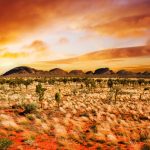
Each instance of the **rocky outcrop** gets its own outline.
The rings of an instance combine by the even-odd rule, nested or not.
[[[3,76],[15,75],[18,74],[18,75],[21,74],[34,74],[38,72],[38,70],[36,70],[36,69],[24,66],[19,66],[21,67],[16,67],[10,70],[3,74]]]
[[[123,70],[119,70],[116,74],[124,76],[125,75],[133,75],[136,74],[130,71]]]
[[[93,75],[93,72],[92,71],[88,71],[84,74],[89,75]]]
[[[50,75],[64,76],[68,74],[69,73],[59,68],[55,68],[49,71]]]
[[[94,74],[97,75],[101,74],[105,75],[109,75],[114,74],[114,72],[108,68],[102,68],[95,70]]]
[[[79,75],[77,76],[81,75],[85,75],[83,71],[81,70],[73,70],[69,72],[69,75]]]

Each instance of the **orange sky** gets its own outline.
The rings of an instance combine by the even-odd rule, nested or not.
[[[1,73],[13,67],[26,64],[40,69],[49,69],[59,67],[68,70],[77,68],[85,70],[93,70],[100,67],[112,67],[112,69],[133,68],[140,71],[145,69],[150,70],[149,61],[150,63],[150,48],[149,44],[150,38],[150,0],[72,0],[14,0],[16,1],[8,0],[0,0],[0,63]],[[138,46],[145,46],[145,48],[128,49],[125,47],[136,47]],[[86,59],[81,55],[86,54]],[[115,48],[125,48],[123,49],[119,49],[115,50]],[[91,56],[91,52],[95,54]],[[61,60],[56,62],[55,60]],[[104,49],[104,51],[100,51]]]

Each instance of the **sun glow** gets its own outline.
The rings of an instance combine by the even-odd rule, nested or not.
[[[147,41],[149,41],[150,21],[150,14],[149,10],[150,4],[147,0],[139,1],[139,0],[131,2],[129,1],[118,1],[92,0],[94,1],[88,0],[84,1],[78,0],[73,1],[67,0],[41,0],[34,3],[31,1],[21,1],[17,0],[13,2],[9,0],[0,0],[0,24],[0,59],[3,69],[13,65],[32,64],[37,63],[39,66],[39,62],[46,61],[51,64],[51,61],[59,59],[70,59],[77,57],[76,61],[80,64],[79,60],[84,64],[81,66],[87,66],[86,63],[91,61],[90,56],[86,62],[81,61],[83,54],[94,53],[93,60],[97,59],[103,61],[102,56],[95,51],[98,51],[109,49],[122,48],[127,49],[130,47],[146,46]],[[120,57],[125,57],[131,63],[125,63],[125,67],[136,66],[136,63],[130,60],[138,54],[137,60],[141,63],[140,59],[145,54],[148,58],[150,55],[150,49],[145,50],[138,50],[134,51],[125,50],[120,52]],[[95,69],[100,66],[98,63],[94,63]],[[116,56],[115,50],[111,52],[112,56]],[[67,63],[70,64],[69,68],[73,68],[74,63]],[[114,67],[112,69],[117,67],[117,63],[112,62]],[[66,66],[58,63],[57,67]],[[109,67],[109,64],[105,62],[105,67]],[[127,58],[128,55],[131,58]],[[90,69],[93,69],[92,65]],[[84,70],[85,68],[79,68]]]

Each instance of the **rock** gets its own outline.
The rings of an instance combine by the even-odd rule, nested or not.
[[[83,71],[81,70],[73,70],[69,72],[69,75],[85,75]]]
[[[64,76],[68,74],[69,73],[59,68],[55,68],[51,70],[48,72],[52,75],[54,75],[57,76],[55,75],[60,76]]]
[[[111,75],[109,74],[114,74],[114,72],[108,68],[102,68],[95,70],[94,74],[96,75],[100,74]]]

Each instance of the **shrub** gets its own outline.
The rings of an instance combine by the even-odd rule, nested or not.
[[[101,150],[103,149],[99,146],[95,149],[97,150]]]
[[[31,114],[27,114],[26,117],[30,120],[34,120],[35,119],[33,115]]]
[[[77,91],[77,89],[73,89],[73,94],[76,95]]]
[[[12,141],[6,138],[1,138],[0,141],[0,150],[7,150],[8,148],[12,143]]]
[[[150,145],[148,144],[144,144],[141,149],[142,150],[150,150]]]
[[[96,88],[96,84],[95,80],[91,80],[91,84],[90,82],[92,88]]]
[[[119,87],[116,87],[115,90],[115,96],[114,94],[115,99],[115,103],[116,103],[118,94],[120,91]]]
[[[58,104],[58,108],[59,107],[60,99],[61,101],[61,96],[60,92],[57,92],[55,95],[55,99]]]
[[[144,83],[144,79],[140,79],[137,81],[140,86]]]
[[[107,82],[107,86],[110,88],[114,87],[113,86],[113,82],[112,79],[109,79]]]
[[[54,79],[49,79],[51,80],[48,80],[49,85],[54,85],[55,81]]]
[[[144,90],[145,91],[149,90],[150,88],[149,87],[145,87]]]
[[[37,107],[34,103],[29,103],[31,104],[26,104],[24,107],[25,110],[24,113],[31,113],[35,111],[36,111]]]
[[[28,80],[24,80],[23,84],[25,85],[27,91],[28,86],[32,83],[34,82],[30,79],[26,79]]]
[[[37,93],[39,97],[39,101],[41,102],[41,109],[43,107],[42,100],[43,102],[45,92],[47,89],[42,87],[41,83],[40,82],[37,86],[36,84],[36,93]]]
[[[96,125],[92,125],[94,126],[91,126],[91,130],[95,133],[99,132],[97,130],[97,129]]]
[[[62,80],[64,84],[67,84],[68,81],[67,78],[65,78]]]

